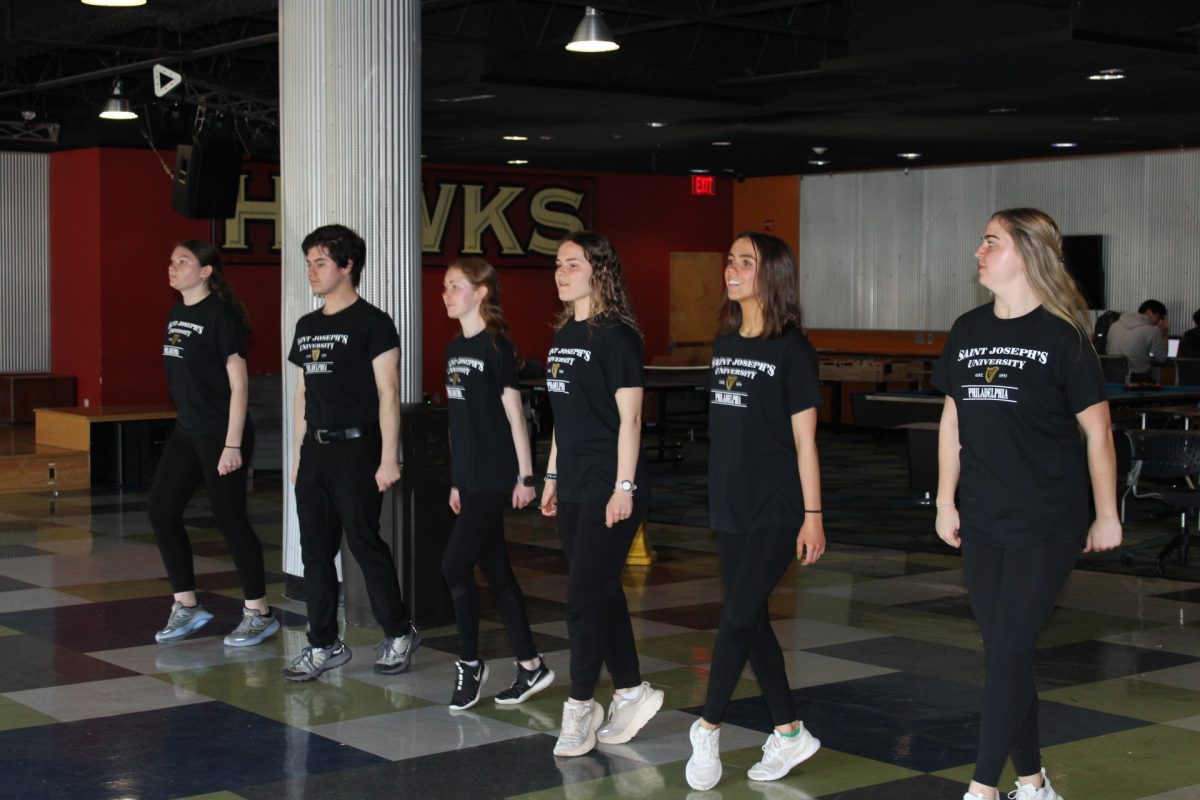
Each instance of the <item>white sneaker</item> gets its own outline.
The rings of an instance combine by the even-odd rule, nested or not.
[[[1063,800],[1063,798],[1055,792],[1043,767],[1041,771],[1043,782],[1042,788],[1036,788],[1029,784],[1022,784],[1018,781],[1016,790],[1008,793],[1009,800]]]
[[[751,780],[762,781],[776,780],[785,776],[791,769],[808,759],[820,749],[820,742],[807,731],[801,722],[797,735],[785,736],[774,730],[762,748],[763,758],[749,769],[747,775]]]
[[[580,756],[594,749],[597,740],[596,731],[603,719],[603,707],[594,700],[584,703],[574,703],[569,700],[564,702],[562,722],[559,736],[553,751],[555,756]]]
[[[702,791],[711,789],[721,780],[722,768],[719,755],[719,729],[707,729],[698,718],[690,728],[689,738],[693,748],[693,752],[686,765],[685,776],[688,784],[691,788]]]
[[[968,792],[963,794],[963,800],[985,800],[982,794],[972,793]]]
[[[660,709],[664,700],[664,691],[652,688],[648,682],[643,682],[639,688],[639,693],[636,699],[626,699],[615,693],[611,704],[607,720],[596,734],[597,741],[604,744],[622,744],[633,738],[640,730]]]

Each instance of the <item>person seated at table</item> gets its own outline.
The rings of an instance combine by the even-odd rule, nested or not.
[[[1125,312],[1111,326],[1108,336],[1107,356],[1123,356],[1128,359],[1130,371],[1129,383],[1152,382],[1151,362],[1164,360],[1167,355],[1168,312],[1164,304],[1157,300],[1148,299],[1139,306],[1137,313]]]
[[[1192,316],[1193,322],[1195,326],[1184,333],[1181,339],[1177,357],[1184,359],[1200,359],[1200,309],[1197,309]]]

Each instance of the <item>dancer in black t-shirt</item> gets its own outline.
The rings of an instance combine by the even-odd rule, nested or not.
[[[309,621],[308,646],[282,671],[286,680],[308,681],[351,660],[351,652],[338,637],[338,580],[335,563],[344,532],[349,549],[362,571],[372,612],[385,635],[376,652],[375,672],[391,675],[405,671],[421,640],[402,599],[391,549],[378,534],[383,493],[399,480],[399,337],[391,317],[359,296],[357,289],[366,254],[365,241],[346,226],[326,225],[315,230],[303,240],[309,284],[325,305],[299,319],[288,359],[299,370],[294,405],[296,441],[290,479],[294,483],[304,572],[304,591]]]
[[[242,622],[223,641],[229,647],[255,646],[281,627],[267,603],[262,547],[248,519],[246,503],[246,467],[253,441],[253,430],[247,415],[246,314],[242,305],[223,276],[219,250],[208,242],[189,240],[175,246],[168,269],[170,284],[183,298],[171,309],[162,351],[169,386],[177,411],[176,425],[165,446],[150,493],[149,516],[175,598],[167,624],[154,636],[160,644],[181,640],[205,625],[213,616],[197,602],[192,552],[182,516],[197,486],[205,485],[217,526],[226,541],[242,583],[245,600]]]
[[[1059,800],[1041,765],[1033,662],[1037,641],[1080,552],[1110,550],[1120,545],[1122,534],[1116,506],[1115,459],[1103,373],[1091,344],[1086,302],[1062,264],[1062,238],[1055,221],[1039,210],[1020,208],[996,212],[988,222],[976,255],[979,283],[992,292],[994,300],[956,319],[933,375],[934,385],[946,395],[940,426],[936,532],[944,542],[961,550],[966,587],[984,641],[986,677],[975,771],[964,800],[995,799],[1002,766],[1010,755],[1019,778],[1013,797],[1023,800]],[[1089,523],[1089,476],[1096,517]]]
[[[754,781],[775,781],[812,756],[821,746],[798,718],[787,678],[782,651],[771,627],[767,602],[794,559],[806,567],[817,561],[825,551],[818,452],[815,437],[820,399],[816,352],[799,327],[796,274],[792,253],[784,241],[764,233],[739,233],[730,248],[724,273],[725,293],[709,376],[709,498],[711,527],[718,532],[720,569],[725,591],[703,712],[689,730],[693,753],[684,770],[687,781],[694,789],[709,790],[720,781],[719,730],[729,701],[747,661],[751,663],[775,727],[762,749],[764,757],[747,771]]]
[[[533,643],[523,595],[512,572],[504,536],[503,511],[506,504],[522,509],[536,498],[530,444],[519,387],[515,358],[500,304],[499,283],[495,269],[481,258],[462,258],[445,271],[443,298],[449,318],[459,321],[462,332],[446,348],[446,388],[449,411],[452,473],[449,505],[457,517],[443,556],[442,570],[452,595],[460,638],[460,658],[456,662],[457,678],[449,708],[463,710],[476,704],[489,669],[478,653],[480,602],[473,572],[477,564],[489,583],[518,662],[515,682],[495,698],[499,705],[517,704],[550,685],[555,678]]]
[[[642,681],[636,647],[620,577],[629,548],[650,503],[639,459],[642,397],[643,342],[627,296],[620,260],[613,245],[602,234],[586,231],[565,235],[557,251],[555,279],[562,307],[546,366],[546,386],[555,422],[541,509],[546,516],[556,516],[568,569],[567,597],[571,687],[554,753],[560,756],[579,756],[593,749],[597,741],[612,744],[629,741],[662,706],[663,692]],[[592,698],[602,664],[606,664],[616,689],[606,722],[601,705]]]

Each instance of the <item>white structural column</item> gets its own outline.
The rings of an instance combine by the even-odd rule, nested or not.
[[[405,402],[420,400],[421,349],[420,234],[420,3],[390,0],[288,0],[279,4],[280,32],[281,169],[283,189],[282,316],[281,345],[284,357],[284,480],[294,452],[292,403],[298,372],[286,359],[298,318],[321,305],[312,295],[306,279],[301,243],[306,234],[322,224],[341,223],[354,229],[366,240],[367,256],[358,292],[386,312],[397,322],[401,344],[400,399]],[[286,484],[283,522],[284,571],[296,577],[303,574],[294,496]]]

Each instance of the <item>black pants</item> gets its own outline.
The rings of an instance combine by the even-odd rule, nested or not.
[[[767,603],[772,592],[794,560],[798,528],[769,528],[746,534],[719,532],[719,565],[725,592],[717,636],[713,651],[703,718],[714,725],[722,722],[727,705],[745,664],[749,661],[762,690],[773,724],[778,727],[795,721],[797,716],[787,677],[782,650],[771,626]]]
[[[466,662],[478,659],[480,600],[474,576],[474,566],[478,566],[491,587],[497,608],[502,618],[517,659],[521,661],[532,660],[538,656],[529,626],[524,597],[513,574],[504,537],[503,512],[512,495],[504,493],[460,491],[461,508],[443,555],[442,571],[451,592],[460,639],[460,658]]]
[[[1054,542],[1030,548],[995,548],[975,537],[963,536],[962,561],[970,602],[983,638],[986,661],[986,684],[982,703],[980,733],[974,780],[985,786],[997,786],[1006,757],[1011,756],[1018,775],[1036,775],[1041,768],[1038,728],[1038,702],[1033,666],[1037,642],[1081,550],[1079,542]]]
[[[635,495],[631,517],[609,528],[605,526],[605,511],[608,498],[586,500],[578,503],[559,503],[557,515],[561,541],[568,564],[567,619],[570,650],[571,699],[591,700],[603,664],[607,667],[616,689],[640,686],[641,677],[634,635],[620,578],[630,546],[648,508],[650,492],[641,489]]]
[[[242,452],[243,466],[232,473],[222,476],[216,470],[225,444],[225,432],[210,434],[188,434],[174,429],[167,441],[153,481],[149,503],[149,517],[173,592],[180,593],[196,590],[192,550],[183,521],[184,512],[196,489],[202,484],[206,487],[215,520],[232,556],[247,601],[265,598],[265,577],[262,546],[248,519],[246,500],[247,466],[253,446],[253,428],[247,423],[243,436]]]
[[[349,549],[362,570],[373,615],[388,637],[403,636],[409,632],[409,613],[403,602],[391,550],[379,535],[382,495],[378,490],[374,477],[380,462],[381,443],[379,432],[358,438],[321,444],[307,437],[303,444],[295,489],[304,571],[304,590],[309,622],[308,642],[317,647],[330,647],[338,637],[338,581],[335,563],[344,531]]]

